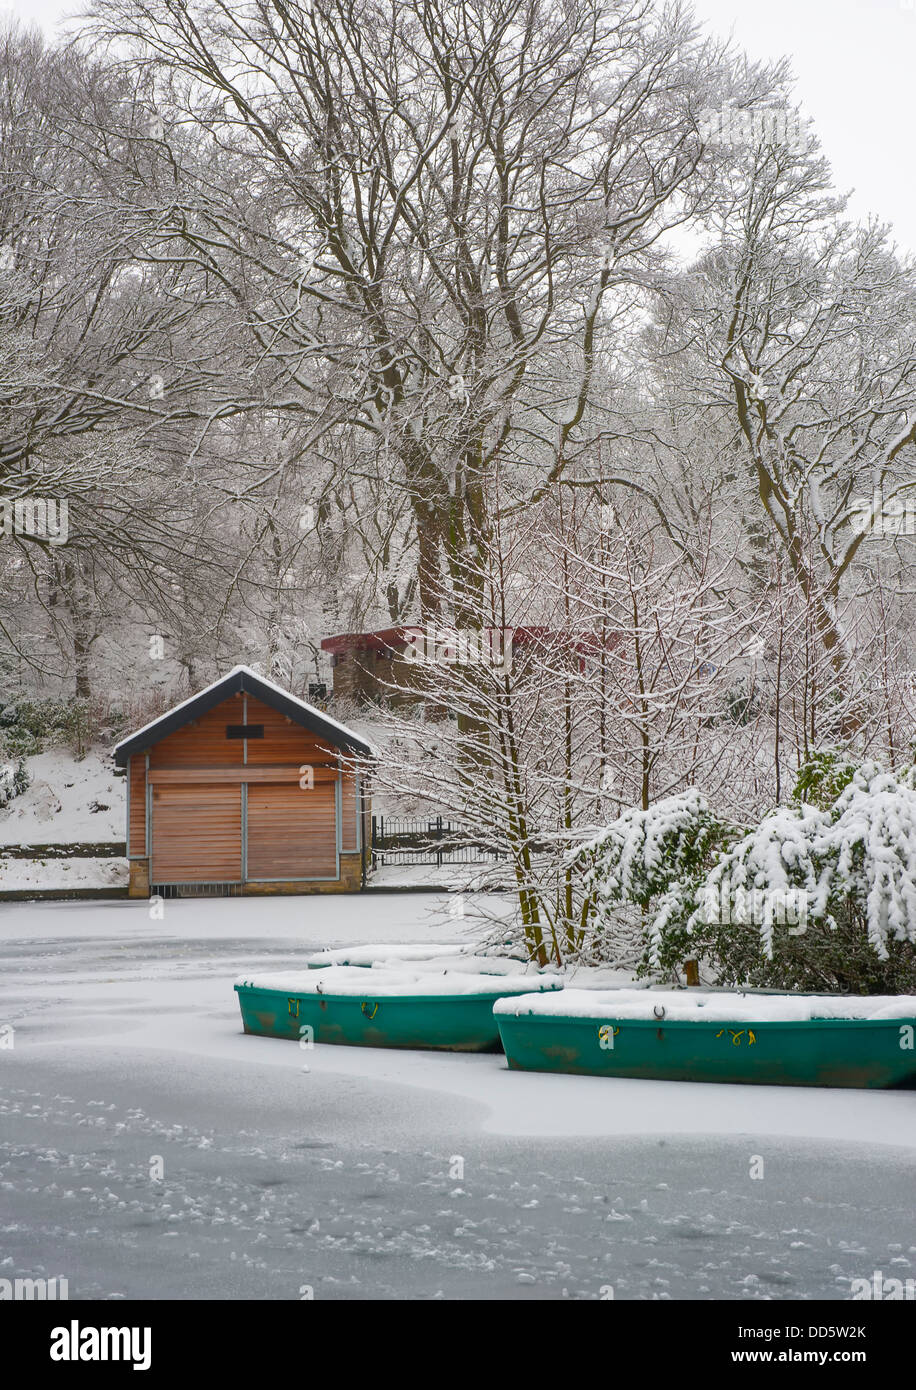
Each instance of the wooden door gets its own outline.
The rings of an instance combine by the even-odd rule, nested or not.
[[[154,785],[152,791],[152,852],[151,881],[155,884],[182,883],[239,883],[242,878],[242,789],[240,784]]]
[[[338,879],[335,783],[337,777],[316,775],[313,787],[304,788],[296,784],[253,783],[248,786],[247,855],[247,877],[248,881],[318,879]]]

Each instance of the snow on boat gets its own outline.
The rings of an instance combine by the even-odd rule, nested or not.
[[[453,958],[469,954],[473,949],[470,945],[461,943],[432,945],[420,943],[401,944],[372,944],[322,950],[311,955],[305,960],[309,969],[325,968],[331,966],[351,966],[370,967],[376,964],[408,962],[412,965],[417,962],[434,961],[439,958]]]
[[[473,945],[453,946],[370,945],[321,951],[307,958],[305,962],[309,969],[343,966],[369,968],[404,967],[415,973],[459,973],[495,975],[537,974],[539,967],[523,959],[509,956],[490,956],[475,954]]]
[[[432,973],[376,966],[370,970],[360,967],[331,966],[321,970],[262,974],[241,978],[235,983],[245,1032],[281,1038],[304,1039],[315,1042],[395,1048],[442,1049],[471,1052],[500,1050],[499,1033],[493,1014],[493,1003],[506,994],[563,989],[562,977],[522,975],[506,977],[455,972]]]
[[[627,990],[595,991],[566,988],[560,996],[523,995],[499,1000],[493,1009],[510,1069],[654,1079],[835,1087],[916,1087],[916,996],[853,997],[712,992]]]

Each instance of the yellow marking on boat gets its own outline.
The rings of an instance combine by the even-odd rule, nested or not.
[[[752,1045],[756,1043],[756,1037],[753,1030],[734,1030],[722,1028],[715,1035],[717,1039],[727,1033],[731,1036],[732,1044],[736,1046],[740,1046],[740,1041],[746,1031],[748,1034],[748,1045]]]

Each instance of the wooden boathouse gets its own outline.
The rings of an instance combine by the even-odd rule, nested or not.
[[[242,665],[120,742],[114,751],[115,763],[127,769],[127,840],[131,897],[294,893],[358,891],[364,886],[370,809],[365,774],[355,762],[371,755],[370,745],[349,729]]]

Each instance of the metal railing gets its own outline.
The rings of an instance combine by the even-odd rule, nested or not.
[[[153,884],[150,888],[150,896],[158,896],[164,898],[218,898],[242,895],[242,883],[213,882],[199,883],[181,883]]]
[[[440,816],[422,819],[372,815],[371,855],[373,868],[388,865],[424,865],[489,863],[503,857],[498,849],[481,841],[467,827]]]

